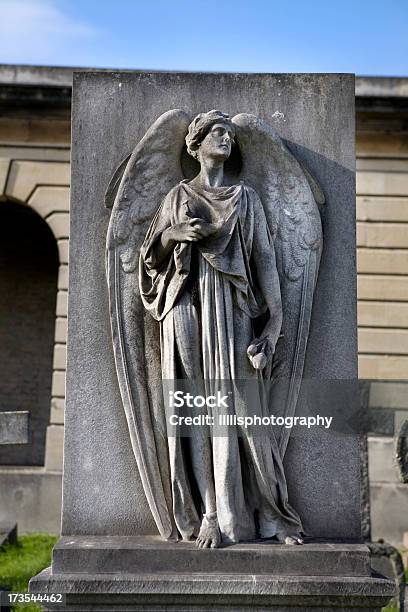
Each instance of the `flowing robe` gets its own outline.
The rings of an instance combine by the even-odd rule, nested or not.
[[[160,324],[162,381],[191,380],[201,384],[206,394],[217,389],[225,390],[238,379],[246,382],[247,386],[233,384],[232,398],[225,413],[231,415],[269,416],[271,412],[265,399],[261,373],[253,368],[247,356],[247,349],[254,338],[254,321],[267,311],[267,302],[258,281],[259,275],[267,273],[277,275],[276,265],[270,266],[274,247],[262,205],[255,191],[244,184],[210,189],[199,188],[183,181],[169,192],[154,218],[142,246],[140,260],[140,287],[144,306]],[[198,533],[202,511],[195,480],[202,477],[197,456],[201,449],[209,450],[212,458],[212,479],[215,490],[217,516],[223,542],[229,542],[273,536],[279,533],[297,533],[302,530],[299,516],[289,504],[285,476],[274,433],[270,427],[264,427],[261,434],[253,429],[230,425],[223,434],[210,437],[204,427],[195,427],[191,438],[186,440],[177,435],[168,437],[174,518],[178,529],[185,540]],[[196,217],[217,225],[216,233],[197,242],[178,243],[162,262],[157,256],[157,242],[166,228]],[[280,305],[280,296],[273,296],[272,302]]]

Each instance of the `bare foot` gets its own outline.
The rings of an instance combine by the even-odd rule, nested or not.
[[[302,545],[304,542],[302,538],[298,536],[286,536],[284,541],[286,545]]]
[[[298,534],[293,534],[291,535],[283,533],[282,534],[278,534],[276,537],[280,543],[284,543],[286,545],[302,545],[304,542],[303,538]]]
[[[196,542],[196,546],[200,548],[216,548],[220,546],[221,542],[221,535],[219,529],[216,512],[209,514],[204,514],[202,522],[198,536]]]

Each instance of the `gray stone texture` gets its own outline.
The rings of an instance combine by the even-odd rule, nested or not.
[[[378,408],[380,409],[370,409],[369,418],[370,418],[369,425],[369,432],[373,434],[385,436],[393,436],[395,432],[395,412],[392,410]]]
[[[280,612],[302,611],[321,612],[334,608],[349,612],[363,609],[379,612],[395,591],[394,583],[381,578],[322,576],[278,576],[250,574],[204,574],[200,573],[158,574],[61,574],[53,572],[49,568],[30,581],[30,592],[57,593],[66,593],[66,604],[59,609],[76,611],[113,609],[117,610],[182,611],[226,610],[230,612],[261,611],[276,609]]]
[[[44,532],[56,534],[60,533],[61,516],[62,474],[57,472],[46,472],[44,468],[30,467],[0,467],[0,522],[17,522],[20,533],[37,532]]]
[[[69,325],[63,517],[62,534],[123,535],[152,534],[156,532],[141,485],[132,451],[118,388],[113,358],[105,274],[104,249],[109,213],[103,206],[103,195],[115,168],[129,153],[159,115],[172,108],[182,108],[193,114],[218,107],[231,115],[243,112],[253,113],[271,124],[278,131],[297,158],[304,162],[323,188],[327,202],[323,215],[324,249],[314,308],[311,334],[307,353],[305,377],[353,379],[357,374],[355,247],[354,110],[354,78],[350,75],[273,75],[142,73],[87,73],[74,76],[70,267]],[[314,536],[360,538],[360,500],[358,439],[348,436],[339,436],[319,430],[318,434],[290,440],[285,464],[291,502],[302,516],[307,533]]]
[[[244,574],[249,571],[253,574],[304,576],[308,575],[321,576],[371,576],[369,550],[363,545],[313,543],[302,546],[288,546],[263,542],[239,543],[214,550],[208,549],[199,550],[194,543],[179,543],[162,541],[158,536],[142,537],[98,537],[61,538],[53,550],[53,572],[70,574],[85,573],[89,574],[112,573],[119,574],[127,572],[131,567],[134,574],[178,573],[183,574],[187,568],[190,573],[215,574]]]
[[[372,526],[372,540],[375,541],[382,538],[391,544],[397,547],[401,547],[402,538],[402,534],[408,530],[408,488],[406,484],[394,482],[372,482],[370,486],[371,516]]]
[[[385,437],[370,437],[368,441],[368,447],[369,453],[368,457],[369,461],[369,475],[371,483],[387,482],[388,483],[394,482],[395,483],[399,482],[398,472],[396,464],[395,451],[395,442],[393,438]]]
[[[17,444],[27,444],[29,441],[29,411],[9,411],[7,412],[0,412],[0,445]]]

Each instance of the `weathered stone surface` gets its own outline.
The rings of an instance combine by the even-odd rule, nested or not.
[[[60,264],[68,264],[69,246],[69,240],[65,238],[62,238],[58,240],[58,248],[59,254]]]
[[[89,537],[63,537],[53,549],[53,572],[73,574],[80,573],[96,574],[109,573],[126,573],[131,567],[134,574],[152,574],[164,572],[184,573],[187,567],[190,573],[221,574],[243,574],[250,570],[254,574],[306,576],[306,575],[325,576],[349,575],[354,576],[371,576],[369,550],[363,545],[312,543],[301,546],[287,546],[264,541],[237,544],[214,550],[208,549],[200,550],[192,543],[163,541],[157,537]]]
[[[63,212],[53,212],[47,219],[47,221],[53,231],[54,235],[57,240],[62,239],[67,239],[69,236],[69,213]]]
[[[360,195],[376,195],[399,196],[404,196],[408,194],[408,173],[365,172],[363,171],[358,173],[357,186],[357,193]]]
[[[360,274],[358,278],[358,295],[359,299],[375,300],[408,301],[408,277],[380,275],[375,274],[371,275]]]
[[[360,355],[358,359],[359,367],[359,374],[360,378],[371,379],[395,380],[408,379],[408,356],[374,355]]]
[[[47,429],[46,445],[45,464],[46,470],[62,472],[63,462],[63,443],[64,429],[63,425],[49,425]]]
[[[408,251],[405,249],[390,249],[396,240],[395,236],[393,241],[385,244],[386,248],[359,248],[357,251],[357,268],[359,273],[390,274],[392,275],[397,274],[407,275],[408,271]],[[407,227],[405,224],[404,229],[405,234],[407,234]],[[403,239],[408,242],[407,238]]]
[[[21,533],[34,532],[44,532],[58,534],[60,530],[61,512],[61,490],[62,480],[61,473],[47,473],[44,468],[26,467],[0,467],[0,522],[17,522]]]
[[[53,368],[56,370],[64,370],[66,367],[66,345],[64,344],[55,344],[54,349]]]
[[[8,411],[6,412],[0,412],[0,444],[24,444],[29,442],[29,411]]]
[[[359,350],[363,353],[386,354],[401,354],[406,355],[408,352],[408,330],[391,329],[387,330],[371,328],[361,328],[358,333],[359,343]]]
[[[401,429],[404,424],[408,419],[408,410],[396,410],[395,413],[395,434],[397,435],[399,434]]]
[[[370,481],[374,483],[383,482],[398,482],[398,474],[395,457],[395,443],[393,438],[372,437],[368,439],[369,461],[369,471]],[[371,412],[377,413],[377,410]]]
[[[380,434],[386,436],[393,436],[395,431],[395,414],[393,410],[383,409],[376,409],[370,411],[370,420],[369,433],[376,434]]]
[[[51,401],[51,408],[50,423],[55,424],[64,424],[65,399],[63,398],[53,397]]]
[[[395,327],[404,328],[408,327],[408,303],[398,302],[387,302],[361,301],[358,304],[358,323],[362,326]]]
[[[70,159],[70,148],[68,145],[60,144],[56,146],[42,144],[40,147],[34,145],[30,146],[27,144],[20,145],[12,142],[8,143],[2,141],[0,144],[0,158],[9,158],[15,160],[19,159],[26,160],[57,161],[64,161],[69,163]]]
[[[408,238],[405,223],[388,223],[384,224],[380,223],[357,223],[357,246],[361,247],[394,248],[398,248],[403,249],[408,247]]]
[[[65,397],[65,371],[54,371],[52,381],[52,395],[56,397]]]
[[[403,535],[408,529],[408,488],[406,484],[401,484],[393,482],[386,482],[379,483],[373,482],[370,486],[371,509],[372,525],[372,537],[373,541],[383,538],[388,542],[396,547],[400,547],[403,539]]]
[[[408,382],[381,382],[373,381],[370,386],[369,406],[372,407],[379,408],[408,409]]]
[[[378,221],[401,222],[408,222],[408,198],[386,197],[377,197],[379,196],[365,197],[357,197],[357,219],[360,221]]]
[[[43,162],[35,161],[12,161],[11,168],[7,179],[6,194],[25,202],[33,192],[37,185],[46,185],[44,184],[54,185],[69,186],[70,180],[70,168],[68,163]]]
[[[59,266],[58,279],[58,289],[61,290],[67,290],[68,288],[68,266],[66,265],[61,265]]]
[[[353,79],[346,75],[237,75],[114,73],[78,75],[74,97],[74,129],[73,172],[76,179],[72,187],[70,259],[70,336],[68,362],[66,423],[66,451],[63,526],[64,534],[109,534],[118,535],[155,533],[131,451],[117,386],[111,346],[104,264],[104,245],[108,216],[102,205],[104,192],[115,167],[128,154],[155,119],[170,108],[184,108],[192,114],[211,108],[221,108],[232,116],[240,112],[254,113],[277,128],[296,157],[303,161],[322,186],[328,203],[323,215],[325,246],[317,289],[305,377],[353,378],[356,374],[355,261],[354,226],[354,158]],[[340,439],[319,432],[318,442],[311,436],[290,441],[286,461],[291,501],[303,518],[306,530],[314,535],[360,537],[359,457],[357,440],[350,437]],[[121,113],[117,113],[112,100],[120,100]],[[335,140],[326,138],[328,133],[338,134]],[[331,100],[323,110],[321,100]],[[286,117],[282,122],[277,110]]]
[[[38,186],[29,199],[29,205],[33,208],[44,218],[56,211],[63,212],[69,211],[69,187],[56,187]]]
[[[356,167],[357,171],[372,171],[376,172],[380,171],[395,172],[408,172],[408,159],[378,158],[371,158],[357,157],[356,162]]]
[[[57,300],[56,313],[57,317],[67,317],[67,309],[68,295],[67,291],[62,290],[57,292]]]
[[[258,611],[276,608],[281,612],[301,611],[324,612],[332,608],[341,608],[345,611],[366,609],[372,612],[379,612],[395,592],[394,582],[376,577],[352,577],[274,576],[245,573],[241,575],[189,573],[135,574],[124,573],[115,575],[91,574],[53,574],[49,568],[30,581],[29,592],[66,593],[66,605],[61,610],[101,610],[105,609],[126,610],[153,610],[202,611],[210,609],[219,612],[225,609],[242,612],[251,610]]]
[[[67,340],[67,321],[66,317],[57,317],[55,325],[55,342],[57,343],[61,343],[65,344]]]

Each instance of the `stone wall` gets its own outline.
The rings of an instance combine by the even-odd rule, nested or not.
[[[0,465],[44,465],[46,431],[49,424],[56,300],[58,264],[58,253],[56,243],[50,228],[32,208],[9,200],[0,204],[0,360],[1,364],[0,389],[0,411],[16,411],[27,410],[30,414],[30,438],[28,444],[16,444],[0,445]]]
[[[395,462],[395,437],[408,416],[408,137],[399,127],[394,131],[371,130],[359,134],[357,141],[357,234],[359,353],[359,378],[374,379],[370,387],[369,402],[373,434],[369,439],[369,465],[373,539],[383,537],[395,544],[401,544],[403,531],[408,531],[408,485],[400,483],[398,471]]]
[[[66,141],[66,129],[59,133],[59,144],[39,144],[34,142],[49,132],[41,132],[41,125],[31,125],[34,143],[8,141],[13,135],[3,129],[0,123],[0,207],[6,202],[14,201],[31,208],[46,222],[56,242],[59,262],[55,290],[56,303],[53,315],[53,359],[50,363],[51,392],[48,396],[49,418],[46,434],[45,456],[41,466],[27,466],[21,467],[0,465],[0,521],[18,520],[20,531],[39,531],[59,532],[61,499],[61,480],[63,453],[63,436],[66,354],[68,267],[70,156],[69,145]],[[58,139],[58,124],[55,128],[54,139]]]

